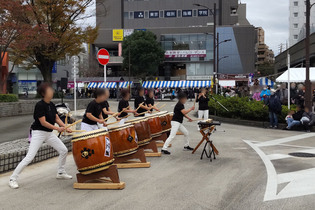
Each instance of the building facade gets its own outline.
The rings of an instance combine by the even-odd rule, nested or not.
[[[213,49],[213,32],[214,18],[210,11],[206,8],[195,6],[194,2],[213,9],[216,2],[216,7],[217,19],[216,24],[220,39],[231,39],[231,43],[225,43],[220,46],[219,56],[225,56],[224,53],[230,53],[227,58],[220,61],[219,72],[233,72],[239,74],[253,72],[255,65],[255,47],[256,41],[255,28],[249,24],[246,18],[246,4],[239,5],[237,0],[200,0],[196,1],[188,0],[140,0],[136,1],[132,0],[97,0],[96,3],[96,21],[99,26],[99,36],[92,46],[91,52],[90,56],[96,58],[96,54],[99,48],[105,48],[111,53],[111,59],[108,65],[110,71],[108,75],[110,77],[124,76],[124,72],[122,68],[121,45],[124,36],[128,36],[136,30],[149,30],[156,34],[159,41],[165,51],[165,61],[159,72],[159,77],[169,80],[209,80],[213,74],[214,70]],[[94,61],[92,65],[97,68],[103,68]],[[239,65],[234,65],[237,59]],[[229,50],[232,46],[233,53]]]
[[[289,20],[289,45],[292,46],[294,45],[305,38],[305,31],[306,13],[306,9],[305,0],[290,0],[289,13],[290,11]],[[315,32],[315,6],[313,6],[311,10],[311,32]],[[315,2],[315,0],[311,0],[311,4]]]
[[[265,32],[263,28],[262,27],[258,27],[256,28],[257,34],[257,41],[258,39],[256,50],[257,48],[257,58],[256,67],[260,66],[258,65],[269,64],[273,64],[274,62],[274,53],[265,42]]]

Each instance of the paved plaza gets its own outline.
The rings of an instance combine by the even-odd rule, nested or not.
[[[11,189],[7,186],[10,173],[0,174],[0,209],[315,209],[315,187],[314,182],[315,158],[298,158],[287,155],[292,152],[304,152],[315,153],[315,134],[311,133],[295,132],[241,126],[222,123],[212,137],[216,146],[220,153],[217,159],[212,162],[205,158],[200,160],[202,148],[199,148],[195,154],[183,150],[183,136],[177,136],[170,150],[173,155],[167,156],[147,158],[151,163],[151,167],[144,169],[119,169],[120,180],[126,183],[126,189],[109,191],[103,190],[75,190],[72,186],[76,180],[64,181],[55,180],[55,173],[58,159],[55,158],[27,167],[20,177],[20,189],[16,190]],[[195,147],[202,137],[197,130],[197,124],[185,122],[191,137],[191,146]],[[67,170],[69,174],[75,175],[77,170],[70,152],[67,161]],[[171,110],[175,103],[168,103],[167,109]],[[191,101],[187,106],[192,105]]]

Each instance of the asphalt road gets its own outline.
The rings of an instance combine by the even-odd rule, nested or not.
[[[120,209],[188,209],[219,209],[258,210],[266,209],[270,210],[311,209],[315,209],[315,187],[314,183],[315,171],[315,158],[296,158],[287,154],[291,152],[302,152],[315,153],[315,135],[311,133],[291,132],[279,130],[257,128],[226,124],[223,124],[212,137],[213,141],[220,153],[217,159],[211,162],[207,159],[200,160],[201,148],[194,154],[183,150],[183,136],[177,136],[170,149],[173,155],[151,158],[147,158],[151,163],[151,167],[144,169],[119,169],[120,180],[126,183],[126,189],[117,191],[95,190],[76,190],[71,187],[76,180],[59,181],[55,179],[56,166],[58,162],[57,158],[52,159],[27,167],[20,178],[20,189],[12,190],[7,185],[11,173],[0,174],[0,209]],[[190,132],[191,146],[195,147],[202,137],[196,128],[196,123],[184,122]],[[77,171],[71,154],[69,154],[67,162],[67,170],[69,174],[75,175]],[[172,109],[173,104],[169,104],[168,109]]]
[[[1,135],[0,136],[0,143],[19,139],[28,137],[28,133],[30,126],[33,121],[33,116],[31,115],[20,115],[22,116],[6,117],[0,118],[0,131]]]

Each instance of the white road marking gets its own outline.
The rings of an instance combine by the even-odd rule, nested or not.
[[[270,154],[272,155],[268,155],[268,158],[271,160],[276,160],[288,158],[292,158],[292,156],[283,154]]]
[[[279,153],[266,155],[259,147],[276,146],[288,146],[297,148],[296,152],[300,152],[315,153],[315,148],[311,147],[295,145],[288,145],[282,144],[287,142],[296,141],[308,138],[315,136],[314,133],[309,134],[304,134],[285,138],[277,139],[265,142],[253,143],[253,141],[247,140],[242,140],[246,143],[253,148],[260,157],[264,163],[266,168],[267,174],[267,180],[266,189],[264,197],[264,201],[268,201],[272,200],[302,196],[315,194],[315,187],[314,183],[315,175],[315,168],[310,168],[305,170],[301,170],[287,173],[277,174],[274,166],[271,160],[277,160],[287,158],[292,158],[285,150],[283,154]],[[288,183],[279,193],[277,193],[278,185]],[[297,151],[302,148],[306,149],[304,150]]]
[[[309,133],[305,134],[293,136],[288,137],[274,140],[263,142],[260,143],[256,145],[258,146],[261,147],[267,146],[271,146],[280,144],[289,142],[296,141],[302,139],[313,137],[315,136],[315,133]]]

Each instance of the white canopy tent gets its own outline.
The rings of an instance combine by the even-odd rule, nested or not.
[[[305,82],[306,76],[306,69],[304,68],[290,68],[290,82]],[[289,70],[286,71],[276,79],[276,82],[289,82],[288,74]],[[311,82],[315,82],[315,68],[313,67],[314,68],[310,68],[310,78]]]

